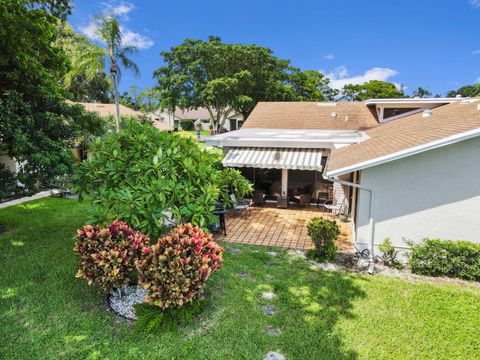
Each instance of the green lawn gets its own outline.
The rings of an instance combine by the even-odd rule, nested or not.
[[[116,322],[113,314],[105,311],[103,297],[75,276],[77,260],[72,250],[75,230],[85,221],[86,206],[74,200],[46,199],[0,210],[0,222],[4,227],[0,242],[0,359],[262,359],[268,351],[279,350],[289,359],[398,359],[402,358],[471,359],[480,357],[480,287],[460,285],[435,285],[378,276],[373,277],[324,272],[279,249],[276,258],[266,254],[267,248],[248,246],[233,246],[241,249],[241,254],[225,253],[225,267],[213,276],[209,284],[205,310],[193,324],[159,334],[146,333],[137,327]],[[271,303],[278,308],[278,313],[268,318],[262,312],[260,295],[266,290],[273,290],[278,296]],[[271,336],[264,332],[269,325],[282,330],[280,336]],[[247,278],[239,277],[238,273],[248,273]],[[224,244],[227,250],[233,247],[229,244]]]

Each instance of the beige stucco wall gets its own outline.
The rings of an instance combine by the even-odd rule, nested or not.
[[[374,190],[375,194],[375,243],[379,244],[386,238],[390,238],[395,246],[407,247],[402,238],[418,241],[425,237],[458,240],[465,240],[480,243],[480,137],[433,150],[361,171],[361,184]],[[360,190],[356,239],[362,249],[369,240],[369,193]]]
[[[6,167],[8,169],[14,173],[17,173],[18,169],[18,164],[15,160],[4,153],[0,153],[0,163],[4,164]]]

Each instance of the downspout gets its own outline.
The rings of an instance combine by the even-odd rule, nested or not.
[[[374,218],[374,194],[373,190],[362,185],[338,179],[338,177],[332,177],[327,175],[326,171],[328,164],[328,159],[322,176],[326,179],[336,182],[340,184],[356,188],[360,190],[363,190],[369,193],[369,233],[370,241],[369,262],[368,273],[373,275],[374,269],[374,231],[375,227]]]

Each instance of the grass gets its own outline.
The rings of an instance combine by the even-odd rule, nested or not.
[[[212,276],[202,312],[191,324],[159,333],[150,333],[122,321],[116,322],[113,314],[105,309],[103,297],[75,276],[77,261],[72,251],[74,230],[85,222],[86,206],[74,200],[46,199],[0,210],[0,223],[5,226],[0,238],[0,359],[262,359],[268,351],[278,350],[289,359],[378,359],[425,358],[438,359],[479,358],[480,348],[480,288],[472,285],[430,284],[377,276],[366,276],[327,272],[309,266],[306,262],[282,249],[274,249],[278,255],[273,257],[266,253],[270,248],[224,244],[227,249],[224,268]],[[278,308],[277,314],[267,318],[260,307],[268,302],[260,300],[262,291],[275,291],[277,296],[271,303]],[[267,335],[265,330],[270,325],[283,331],[279,336]],[[240,254],[228,253],[232,247],[242,249]]]

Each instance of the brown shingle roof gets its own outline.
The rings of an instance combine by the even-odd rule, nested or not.
[[[400,152],[447,138],[480,128],[480,112],[477,108],[480,99],[475,99],[468,103],[453,103],[432,109],[432,115],[425,117],[420,113],[386,123],[365,132],[371,138],[358,144],[337,149],[332,151],[329,161],[327,173],[331,173],[338,170],[356,165]]]
[[[115,104],[97,103],[85,103],[75,102],[75,104],[79,104],[84,106],[87,111],[93,112],[97,112],[100,116],[104,117],[109,116],[116,116],[116,109]],[[128,116],[135,116],[134,117],[143,115],[141,113],[120,104],[120,114]]]
[[[311,102],[259,102],[250,115],[243,126],[245,128],[307,129],[324,130],[364,130],[377,126],[378,123],[375,117],[366,105],[362,102],[341,102],[333,103]],[[336,118],[332,118],[332,111],[337,114]],[[335,106],[329,106],[329,104],[335,104]],[[348,121],[345,120],[348,115]]]
[[[116,116],[116,108],[115,104],[93,103],[84,103],[76,102],[73,104],[79,104],[84,106],[86,111],[92,112],[96,112],[103,117],[112,116]],[[134,110],[125,106],[120,104],[120,116],[127,116],[138,117],[143,115],[142,113]],[[154,120],[152,125],[159,130],[164,131],[173,131],[173,128],[156,120]]]

